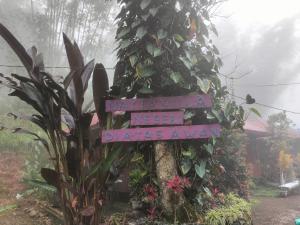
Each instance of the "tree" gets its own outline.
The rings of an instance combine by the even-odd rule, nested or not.
[[[32,0],[30,5],[31,9],[31,23],[34,27],[33,31],[37,37],[36,42],[37,46],[45,53],[46,59],[50,61],[51,64],[62,64],[63,60],[63,53],[61,50],[63,46],[62,32],[66,33],[71,38],[76,40],[84,55],[88,58],[94,58],[99,52],[103,54],[102,48],[105,52],[106,41],[110,43],[111,39],[107,38],[114,30],[112,26],[110,26],[113,22],[113,16],[115,8],[115,3],[111,2],[91,0],[87,1],[83,0],[73,0],[69,1],[65,0],[48,0],[38,1]]]
[[[267,147],[266,151],[261,152],[261,158],[263,170],[263,176],[268,180],[278,182],[280,177],[280,167],[281,163],[279,161],[280,158],[286,158],[285,156],[290,153],[291,145],[291,140],[289,136],[289,131],[291,127],[292,122],[287,116],[285,112],[281,112],[283,113],[274,114],[268,117],[268,128],[270,135],[269,137],[265,138],[266,145]],[[280,157],[280,152],[283,151],[281,154],[282,157]]]
[[[233,103],[226,101],[226,89],[221,87],[221,83],[218,74],[219,69],[222,64],[217,48],[213,44],[210,38],[212,32],[217,35],[216,29],[209,17],[210,10],[215,5],[215,1],[171,0],[118,0],[122,5],[121,11],[117,17],[118,27],[116,39],[119,41],[118,54],[119,61],[115,75],[113,88],[116,96],[129,98],[143,97],[185,95],[197,93],[212,95],[214,102],[213,110],[185,110],[185,119],[193,124],[198,124],[218,122],[227,128],[239,127],[243,125],[244,110]],[[211,172],[217,163],[213,156],[216,137],[203,141],[175,142],[155,142],[152,150],[153,158],[155,159],[156,175],[160,189],[160,197],[164,214],[173,218],[174,214],[179,215],[183,208],[193,204],[199,211],[204,205],[203,196],[210,195],[211,179]],[[165,184],[167,180],[172,179],[178,175],[185,175],[193,178],[193,183],[189,195],[182,193],[173,193]],[[182,171],[182,166],[187,169]]]
[[[248,140],[247,136],[243,131],[239,130],[223,130],[223,134],[218,143],[216,158],[220,163],[221,167],[220,169],[225,171],[222,175],[217,177],[214,182],[215,187],[222,192],[227,194],[233,192],[244,198],[248,199],[249,195],[249,178],[246,161],[247,145]]]

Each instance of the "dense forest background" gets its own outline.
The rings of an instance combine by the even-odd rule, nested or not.
[[[71,39],[76,41],[85,57],[85,61],[92,59],[100,61],[109,68],[114,67],[115,59],[114,49],[116,46],[114,39],[116,26],[113,26],[116,14],[118,10],[116,1],[109,2],[96,0],[5,0],[0,0],[0,21],[7,26],[28,49],[34,45],[36,46],[39,52],[43,53],[45,65],[48,71],[56,75],[58,79],[62,76],[67,76],[68,69],[63,67],[68,66],[64,52],[62,37],[63,32],[67,34]],[[3,40],[0,40],[0,47],[1,51],[0,58],[0,72],[5,74],[10,73],[21,73],[25,71],[22,67],[8,67],[21,64]],[[17,102],[13,99],[0,98],[1,107],[0,114],[15,110],[20,107],[25,107]],[[110,79],[112,79],[112,70],[107,69]],[[0,92],[1,97],[7,90],[2,89]]]

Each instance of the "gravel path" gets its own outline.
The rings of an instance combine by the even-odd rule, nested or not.
[[[300,217],[300,195],[290,196],[286,198],[259,198],[257,203],[254,207],[253,212],[254,225],[293,225],[295,218]]]

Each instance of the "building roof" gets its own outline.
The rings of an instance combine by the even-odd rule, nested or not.
[[[258,118],[254,119],[248,119],[245,123],[244,129],[246,132],[261,135],[267,135],[269,134],[268,125],[266,121],[262,119]],[[290,128],[288,132],[289,137],[292,138],[296,139],[300,139],[300,134],[299,130],[294,129]]]
[[[264,133],[268,133],[268,126],[267,122],[261,119],[249,119],[245,122],[244,129],[246,131],[253,132]]]

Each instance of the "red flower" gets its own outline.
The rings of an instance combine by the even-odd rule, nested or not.
[[[158,196],[156,192],[156,189],[150,184],[148,184],[144,186],[144,191],[145,191],[147,195],[147,199],[150,201],[154,201]]]
[[[191,186],[191,183],[189,179],[187,178],[180,178],[179,176],[175,176],[174,178],[168,181],[167,182],[167,188],[171,189],[172,190],[176,193],[180,193],[183,192],[183,189]]]
[[[147,209],[148,215],[148,217],[152,220],[154,220],[156,217],[156,207],[151,208]]]
[[[174,178],[168,181],[167,182],[167,188],[168,188],[172,190],[176,193],[180,193],[184,191],[183,190],[181,179],[179,176],[175,176]]]

